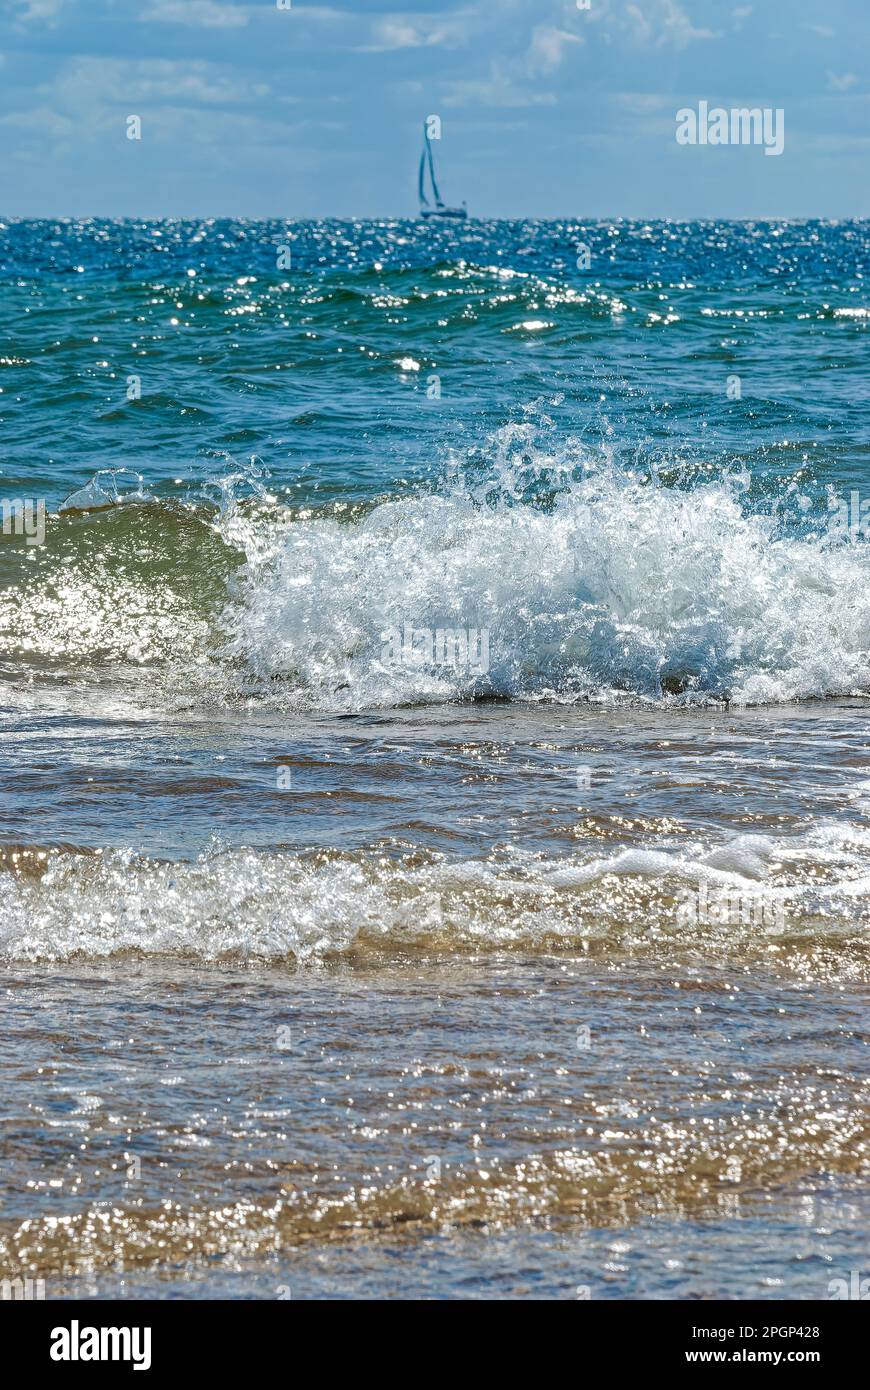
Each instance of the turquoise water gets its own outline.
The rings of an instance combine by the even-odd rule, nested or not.
[[[387,223],[14,223],[0,226],[0,498],[7,499],[0,553],[0,961],[8,1044],[0,1061],[0,1270],[45,1277],[49,1296],[301,1296],[578,1297],[818,1297],[856,1265],[866,1221],[866,936],[870,912],[870,565],[860,506],[870,495],[868,224]],[[14,498],[45,502],[40,545],[14,526]],[[707,911],[729,893],[740,910]]]
[[[162,497],[215,476],[214,454],[224,451],[240,462],[258,455],[279,494],[301,504],[370,499],[436,479],[451,444],[487,467],[487,435],[541,405],[557,425],[559,444],[579,438],[591,449],[606,443],[623,465],[752,469],[754,492],[766,497],[798,473],[808,487],[862,485],[868,460],[867,303],[868,228],[864,223],[683,224],[504,222],[442,228],[416,222],[283,224],[220,221],[148,223],[14,221],[0,233],[4,354],[4,487],[37,489],[55,503],[103,466],[132,465]],[[141,375],[142,400],[128,402],[126,377]],[[741,376],[742,400],[727,399],[726,377]],[[441,399],[426,399],[426,377],[441,376]],[[590,269],[577,270],[579,245],[590,248]],[[277,268],[281,248],[289,248],[290,268]]]

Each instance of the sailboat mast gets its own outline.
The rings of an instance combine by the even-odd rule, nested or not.
[[[422,206],[429,206],[428,200],[425,193],[424,183],[425,173],[426,155],[425,150],[421,154],[418,178],[418,190],[419,200]]]
[[[435,177],[434,166],[431,144],[428,133],[428,130],[424,123],[424,131],[432,188],[437,206],[442,206],[442,201]]]
[[[436,218],[444,218],[465,220],[468,215],[465,203],[460,207],[446,206],[442,199],[435,173],[432,145],[427,124],[424,120],[423,127],[424,143],[418,171],[418,190],[421,217],[425,219]],[[431,205],[426,191],[426,178],[427,164],[434,206]]]

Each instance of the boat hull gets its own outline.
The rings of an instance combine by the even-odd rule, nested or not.
[[[420,216],[424,219],[429,220],[433,219],[466,220],[468,215],[466,208],[445,208],[439,209],[421,209]]]

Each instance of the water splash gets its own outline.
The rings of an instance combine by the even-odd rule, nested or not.
[[[242,512],[233,505],[222,522],[225,533],[247,556],[221,620],[227,636],[222,654],[244,672],[246,682],[274,701],[328,710],[491,696],[514,699],[773,702],[870,691],[870,550],[831,544],[824,535],[785,533],[780,509],[751,512],[740,474],[692,486],[663,486],[647,470],[627,471],[573,439],[561,444],[529,422],[505,426],[490,438],[485,449],[450,461],[440,491],[380,503],[349,523],[334,515]],[[488,632],[490,659],[486,675],[411,663],[398,670],[383,661],[383,633],[409,623],[430,630],[476,628]]]

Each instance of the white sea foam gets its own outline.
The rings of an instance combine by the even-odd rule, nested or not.
[[[221,521],[222,534],[245,551],[246,563],[222,619],[229,636],[223,654],[272,700],[334,710],[443,700],[489,694],[512,698],[694,700],[727,698],[741,705],[870,692],[870,547],[833,544],[822,536],[783,537],[773,516],[747,513],[740,488],[721,481],[684,490],[585,459],[578,446],[540,449],[532,426],[509,426],[493,437],[484,476],[457,478],[436,493],[383,502],[352,523],[324,517],[262,518],[231,503]],[[382,660],[383,632],[409,623],[420,628],[486,629],[490,651],[487,673],[420,666],[397,670]]]
[[[852,828],[830,826],[826,845],[815,847],[807,837],[776,842],[765,837],[739,836],[714,847],[691,843],[661,851],[632,848],[601,857],[547,859],[512,849],[483,859],[407,863],[365,851],[301,855],[239,849],[206,852],[194,862],[170,864],[115,851],[94,855],[58,851],[50,853],[44,874],[24,877],[0,870],[0,959],[32,961],[106,957],[121,953],[217,960],[314,962],[353,950],[458,949],[490,950],[555,946],[577,949],[596,941],[614,950],[645,950],[659,942],[719,954],[739,953],[756,944],[751,926],[736,921],[719,928],[700,922],[687,927],[679,903],[705,883],[711,894],[732,891],[781,907],[784,936],[824,944],[825,925],[856,951],[867,913],[866,847],[855,843]]]
[[[262,469],[238,470],[213,482],[208,509],[143,508],[137,532],[135,507],[111,509],[98,525],[67,517],[58,554],[41,557],[27,585],[17,582],[0,591],[0,621],[7,635],[7,652],[30,671],[67,662],[87,679],[87,665],[98,666],[103,679],[130,662],[149,667],[149,684],[193,707],[250,696],[276,708],[332,712],[491,696],[517,700],[683,703],[727,700],[743,705],[870,693],[870,546],[810,533],[804,516],[799,531],[788,535],[779,498],[766,513],[747,509],[745,479],[666,487],[648,472],[630,473],[572,441],[559,440],[537,423],[505,426],[469,456],[451,460],[439,488],[381,502],[356,515],[290,511],[268,494]],[[385,658],[388,633],[428,632],[437,652],[452,633],[486,648],[486,661],[400,661]],[[239,553],[243,558],[222,604],[216,562],[229,573]]]

